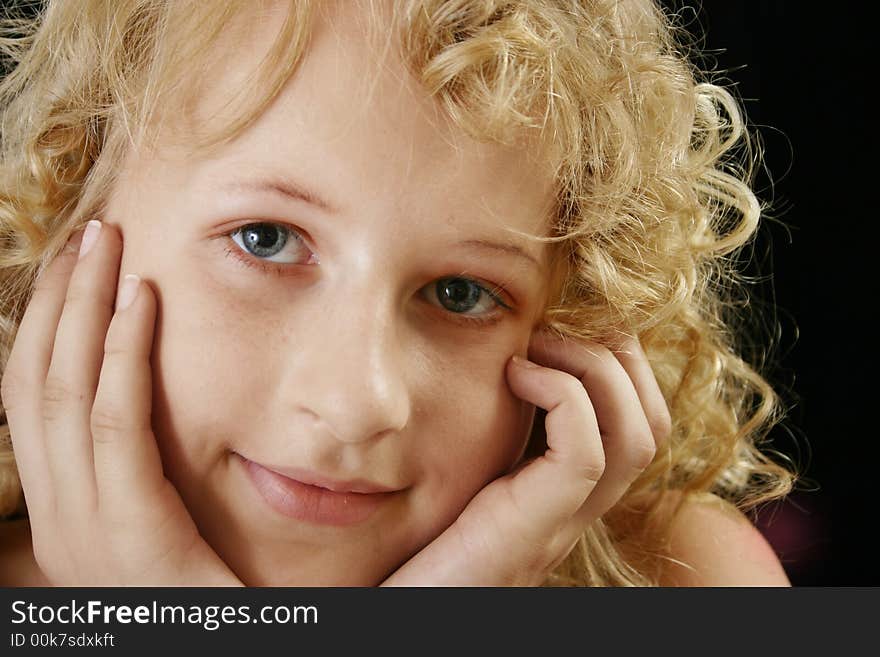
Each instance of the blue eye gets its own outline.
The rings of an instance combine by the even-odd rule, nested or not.
[[[428,288],[429,296],[436,300],[443,308],[453,313],[465,316],[485,316],[498,307],[510,309],[500,298],[475,281],[461,277],[445,277],[438,280]]]
[[[299,235],[294,231],[282,225],[271,223],[254,223],[239,227],[229,234],[230,239],[243,251],[259,259],[284,264],[296,264],[303,254],[297,252],[306,249]],[[293,250],[293,258],[280,259],[276,257],[284,251],[286,247]]]
[[[240,232],[245,247],[253,254],[260,257],[269,257],[276,254],[283,248],[287,241],[288,237],[285,231],[281,230],[279,226],[268,224],[255,224],[251,226],[243,227]]]

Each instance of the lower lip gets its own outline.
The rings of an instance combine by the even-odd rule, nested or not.
[[[276,473],[242,457],[243,462],[251,480],[260,494],[272,509],[284,515],[301,521],[324,525],[344,526],[356,524],[366,520],[394,493],[378,493],[370,494],[337,492],[327,489],[303,483]]]

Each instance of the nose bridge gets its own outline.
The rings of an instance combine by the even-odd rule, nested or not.
[[[410,402],[406,381],[404,360],[396,334],[393,293],[381,285],[381,277],[362,276],[359,283],[350,279],[339,283],[338,290],[327,291],[321,298],[339,300],[330,307],[320,301],[314,313],[313,338],[307,347],[310,352],[305,357],[307,371],[303,372],[302,405],[313,414],[336,439],[349,443],[366,441],[387,432],[399,431],[409,422]]]

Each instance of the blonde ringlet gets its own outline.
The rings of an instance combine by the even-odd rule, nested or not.
[[[796,478],[791,462],[761,446],[784,410],[770,383],[742,355],[746,346],[734,327],[743,309],[738,255],[755,236],[763,208],[748,184],[757,160],[737,102],[727,90],[706,80],[683,53],[688,36],[651,0],[359,0],[371,9],[370,34],[381,52],[398,52],[412,74],[456,126],[475,139],[509,145],[536,144],[557,180],[550,235],[526,237],[547,242],[554,256],[553,287],[542,324],[563,337],[619,344],[624,336],[639,336],[673,417],[672,435],[619,504],[591,527],[546,583],[566,585],[656,585],[668,559],[665,551],[671,519],[685,499],[712,492],[745,511],[788,494]],[[8,16],[0,24],[0,48],[12,66],[0,86],[0,371],[5,366],[37,273],[89,217],[100,215],[126,154],[166,124],[167,112],[190,108],[223,47],[247,36],[240,18],[283,7],[286,16],[257,76],[230,94],[231,120],[191,137],[197,148],[209,148],[239,135],[268,105],[294,73],[308,47],[311,19],[327,1],[241,2],[230,0],[51,0],[38,20]],[[26,513],[6,423],[0,429],[0,515]]]

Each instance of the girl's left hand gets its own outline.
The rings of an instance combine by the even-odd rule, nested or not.
[[[657,448],[671,435],[670,413],[639,341],[630,338],[613,352],[600,344],[558,340],[543,333],[534,334],[528,354],[543,366],[513,358],[506,367],[511,390],[519,397],[546,410],[547,452],[488,485],[474,497],[456,521],[442,534],[391,575],[382,585],[540,586],[570,552],[587,528],[618,502],[642,471],[652,462]]]

